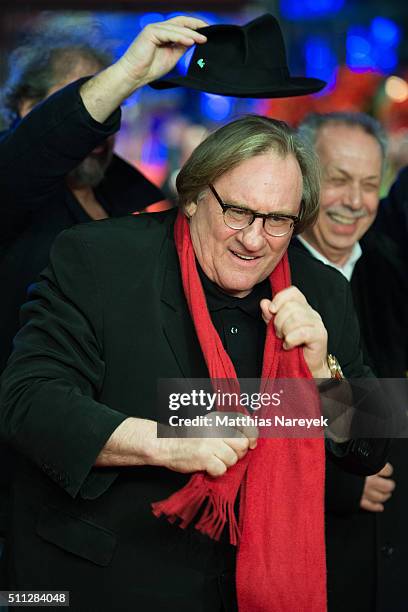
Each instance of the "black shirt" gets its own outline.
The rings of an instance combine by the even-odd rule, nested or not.
[[[270,285],[268,279],[255,286],[248,296],[241,298],[231,296],[221,291],[221,289],[206,276],[197,263],[197,267],[203,287],[212,321],[219,335],[223,345],[234,365],[238,378],[257,378],[261,376],[266,329],[266,325],[261,316],[260,300],[264,298],[271,298]]]

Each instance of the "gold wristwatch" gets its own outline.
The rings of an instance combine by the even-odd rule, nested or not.
[[[327,358],[327,363],[331,374],[331,378],[334,379],[341,380],[345,378],[340,365],[337,359],[334,355],[328,353]]]

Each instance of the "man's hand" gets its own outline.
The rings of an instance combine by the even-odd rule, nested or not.
[[[375,512],[382,512],[384,509],[384,504],[391,496],[396,484],[390,477],[393,472],[393,466],[388,462],[381,471],[374,475],[366,477],[362,496],[360,502],[360,507],[366,511]]]
[[[206,42],[207,38],[195,30],[208,25],[204,20],[191,17],[179,16],[168,20],[150,24],[143,29],[118,62],[123,68],[130,80],[135,82],[137,87],[155,80],[168,73],[175,65],[188,48],[195,44]]]
[[[84,105],[91,116],[98,122],[102,123],[137,89],[162,76],[171,70],[186,50],[196,43],[203,43],[207,40],[205,36],[195,31],[207,25],[203,20],[190,17],[180,16],[162,22],[149,24],[140,33],[122,57],[116,62],[83,84],[80,90],[80,94]]]
[[[247,438],[244,434],[237,431],[236,437],[226,438],[189,438],[185,439],[175,438],[168,438],[158,439],[157,464],[180,473],[190,473],[198,471],[206,471],[210,476],[217,477],[222,476],[227,470],[245,456],[248,450],[256,446],[256,440]]]
[[[303,346],[305,360],[314,378],[330,378],[331,374],[327,364],[327,332],[319,314],[311,308],[303,294],[296,287],[291,286],[275,295],[272,301],[263,298],[260,304],[264,321],[268,324],[272,317],[277,336],[283,340],[283,349],[288,350],[298,346]]]
[[[213,411],[206,416],[213,423],[202,428],[203,438],[197,438],[197,427],[182,427],[178,433],[184,437],[170,438],[158,438],[154,454],[157,464],[178,472],[187,473],[199,471],[206,471],[210,476],[217,477],[223,475],[229,468],[246,455],[247,451],[256,447],[257,443],[258,431],[257,427],[245,426],[223,426],[217,425],[216,416],[221,416],[235,419],[241,413],[235,412]],[[162,433],[164,426],[160,427]]]
[[[214,427],[214,438],[157,438],[157,423],[150,420],[128,417],[116,429],[107,441],[96,460],[95,465],[99,467],[149,465],[160,466],[183,473],[190,473],[198,471],[205,471],[213,477],[221,476],[250,450],[256,447],[258,432],[256,427]],[[212,430],[205,428],[205,434],[210,435]]]

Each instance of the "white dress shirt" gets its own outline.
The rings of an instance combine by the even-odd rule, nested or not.
[[[343,266],[339,266],[329,260],[323,255],[313,247],[301,236],[297,236],[297,238],[312,255],[326,265],[328,265],[336,269],[343,274],[344,277],[349,281],[351,280],[352,274],[356,263],[361,256],[362,252],[359,242],[355,243],[349,258]]]

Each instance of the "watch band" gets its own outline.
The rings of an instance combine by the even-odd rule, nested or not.
[[[340,365],[337,359],[334,355],[328,353],[327,358],[327,363],[331,374],[331,378],[334,379],[341,380],[345,378]]]

